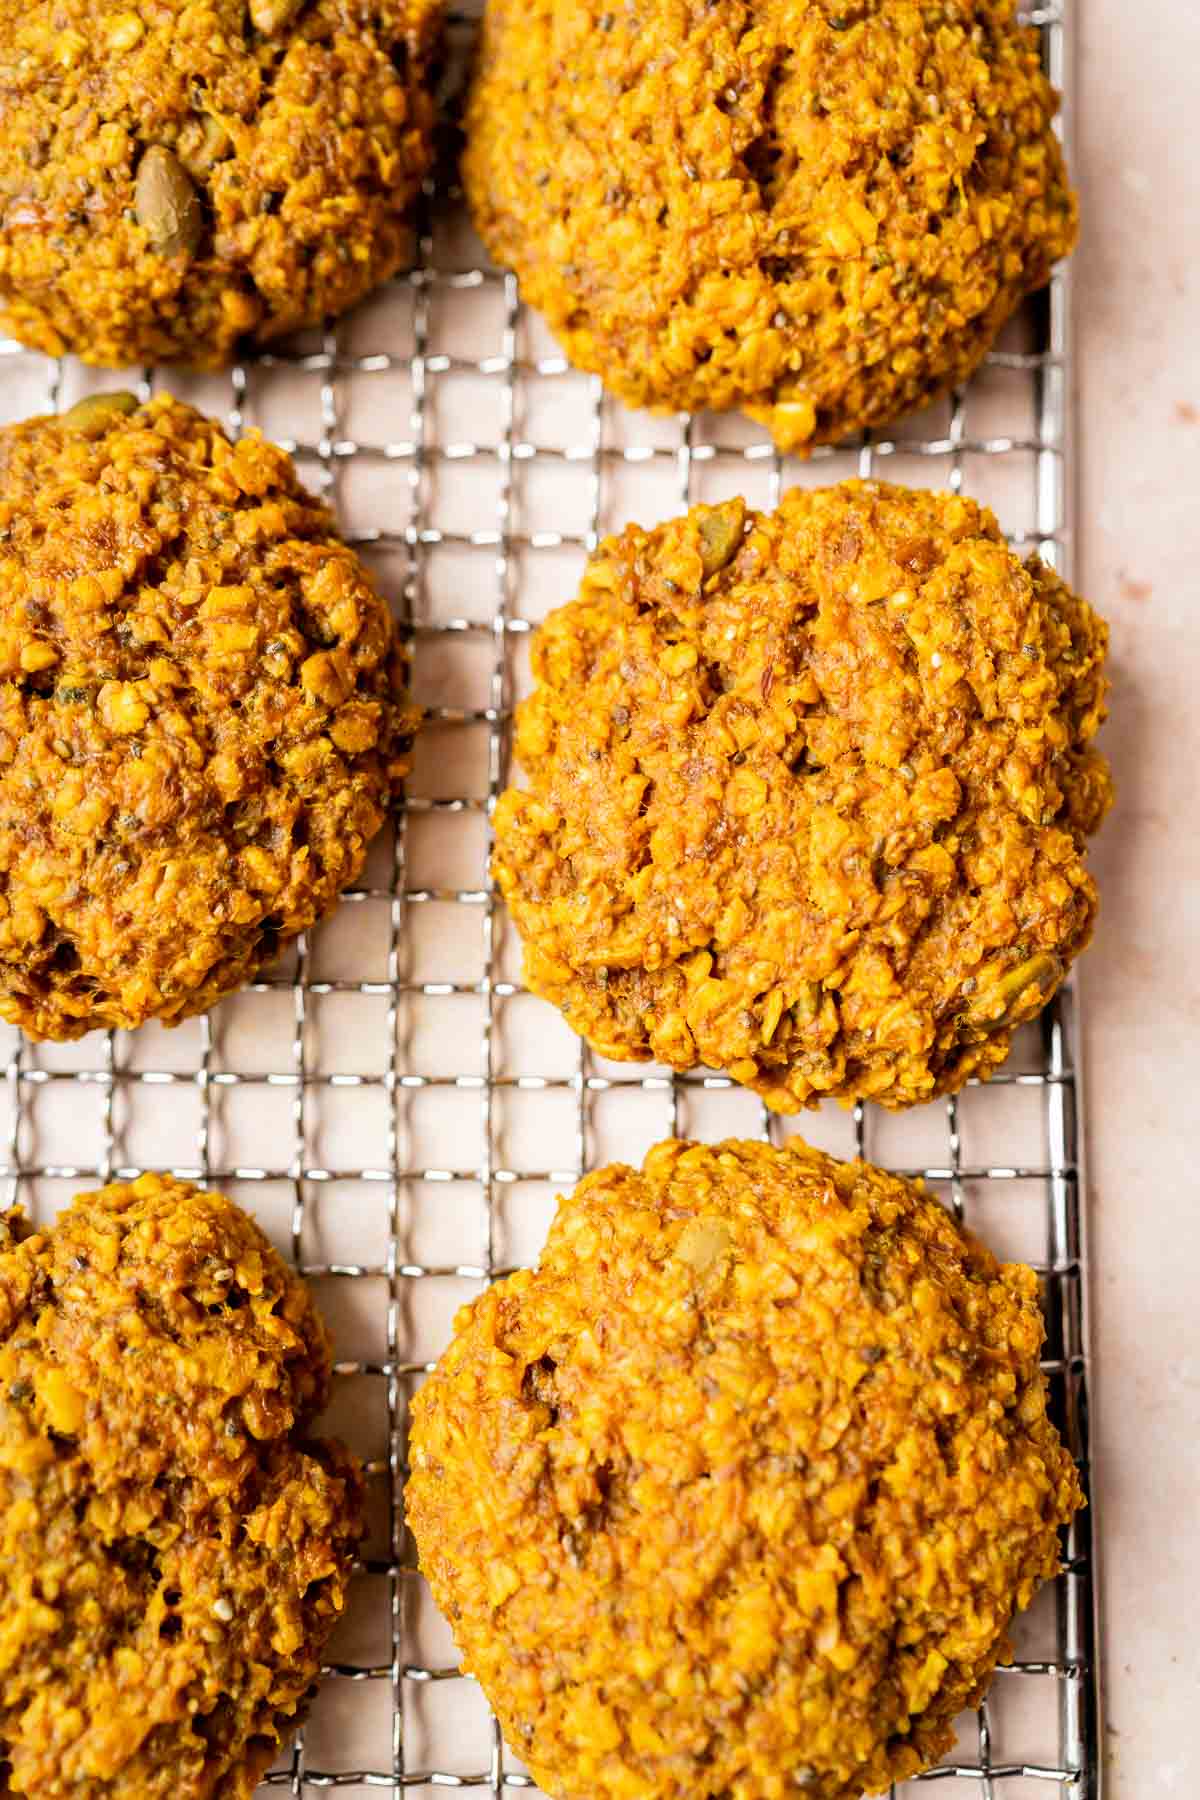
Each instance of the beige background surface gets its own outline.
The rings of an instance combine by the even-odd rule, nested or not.
[[[1107,1800],[1200,1800],[1200,1275],[1200,1217],[1184,1160],[1194,1111],[1191,1052],[1200,1010],[1200,617],[1200,360],[1194,256],[1200,235],[1200,168],[1191,144],[1200,103],[1200,7],[1192,0],[1071,0],[1080,26],[1076,166],[1084,198],[1085,240],[1075,265],[1079,390],[1077,577],[1112,623],[1116,686],[1106,744],[1118,772],[1120,803],[1096,850],[1104,901],[1097,945],[1082,966],[1090,1153],[1099,1504],[1104,1565]],[[0,1136],[20,1130],[28,1158],[78,1163],[41,1184],[46,1206],[93,1180],[105,1155],[160,1166],[199,1154],[201,1070],[214,1082],[213,1135],[203,1146],[217,1172],[255,1165],[254,1179],[225,1181],[287,1248],[296,1219],[290,1167],[318,1165],[294,1245],[310,1267],[354,1261],[372,1272],[349,1284],[331,1269],[316,1283],[347,1366],[336,1423],[386,1478],[377,1373],[387,1353],[386,1176],[390,1151],[382,1085],[389,1069],[427,1068],[432,1082],[402,1094],[406,1157],[439,1173],[439,1185],[415,1184],[403,1253],[430,1265],[476,1264],[484,1253],[484,1212],[476,1184],[447,1172],[481,1163],[478,995],[438,991],[454,1053],[439,1061],[405,1008],[388,1013],[389,859],[384,845],[358,906],[344,906],[307,953],[307,1009],[298,1025],[292,992],[264,989],[173,1035],[149,1030],[118,1046],[116,1144],[107,1141],[105,1045],[40,1052],[27,1071],[21,1120],[0,1114]],[[300,391],[276,372],[253,372],[243,403],[248,421],[306,444],[305,473],[332,490],[346,515],[403,525],[414,486],[407,359],[413,347],[412,310],[391,293],[344,328],[343,351],[392,351],[397,368],[326,388],[314,369]],[[480,892],[487,731],[463,724],[427,733],[415,791],[474,795],[472,811],[414,816],[409,838],[409,894],[405,975],[440,984],[481,974],[486,913]],[[425,479],[424,516],[447,532],[473,531],[498,515],[489,463],[470,448],[504,432],[451,359],[505,353],[503,294],[470,295],[472,329],[463,341],[442,289],[430,300],[430,437],[450,450]],[[575,1098],[508,1085],[492,1124],[505,1168],[571,1171],[576,1154]],[[386,1766],[391,1726],[389,1683],[342,1684],[309,1729],[308,1767]],[[605,502],[610,516],[667,516],[680,503],[673,423],[634,421],[609,408],[610,441],[660,444],[658,462],[611,463]],[[535,1001],[500,996],[494,1054],[499,1076],[573,1075],[578,1046]],[[497,585],[494,540],[431,549],[424,565],[430,617],[467,614],[477,630],[490,619]],[[490,1735],[478,1704],[466,1727],[435,1708],[464,1701],[459,1683],[416,1688],[408,1734],[412,1764],[480,1768]],[[623,1122],[622,1153],[631,1156],[674,1124],[710,1137],[757,1126],[741,1095],[691,1095],[676,1122],[667,1083],[637,1095],[636,1143]],[[491,644],[465,631],[454,641],[422,640],[421,698],[451,710],[488,703]],[[556,470],[519,462],[514,478],[516,519],[532,529],[579,530],[567,502],[590,496],[585,463]],[[501,1184],[495,1222],[500,1261],[534,1256],[560,1179]],[[418,1359],[441,1348],[452,1308],[476,1283],[428,1279],[408,1283],[402,1348]],[[962,1102],[969,1158],[1020,1162],[1019,1119],[999,1085]],[[945,1115],[931,1107],[905,1123],[919,1138],[909,1155],[885,1118],[871,1121],[868,1152],[904,1166],[945,1160]],[[518,611],[527,619],[573,585],[572,566],[553,548],[521,561]],[[390,1654],[385,1584],[375,1579],[377,1605],[362,1604],[337,1657],[382,1666]],[[46,366],[20,357],[5,365],[0,414],[14,416],[45,404]],[[766,501],[769,463],[728,468],[684,461],[694,497],[715,498],[718,478]],[[969,458],[966,485],[1007,512],[1029,484],[1005,487],[1006,458]],[[586,382],[564,379],[558,404],[577,405],[557,441],[586,444],[598,417]],[[451,1662],[448,1638],[422,1611],[403,1647],[429,1665]],[[525,382],[520,430],[537,440],[556,437],[541,411],[551,383]],[[986,427],[992,404],[1013,404],[1013,384],[983,377],[972,392],[972,420]],[[1040,1199],[976,1220],[981,1230],[1041,1226]],[[903,480],[947,480],[948,469],[899,456],[878,472]],[[847,1118],[805,1119],[805,1134],[849,1154]],[[599,1094],[592,1113],[593,1151],[611,1153],[612,1095]],[[1022,1682],[997,1685],[998,1753],[1013,1701],[1035,1691]],[[350,464],[331,446],[349,434],[389,449]],[[214,381],[193,395],[219,413],[231,406],[230,385]],[[298,1105],[297,1071],[305,1044],[314,1085]],[[91,1071],[84,1089],[54,1079],[68,1067]],[[1037,1257],[1039,1244],[1015,1239],[996,1248]],[[553,346],[520,337],[521,354],[546,356]],[[498,969],[509,980],[517,969],[505,938]],[[1014,1799],[1047,1783],[1003,1783]],[[370,1182],[336,1178],[349,1168],[370,1172]],[[812,480],[852,472],[817,464]]]
[[[1085,591],[1112,622],[1116,682],[1107,743],[1120,783],[1118,808],[1097,851],[1104,915],[1083,975],[1091,1156],[1098,1451],[1105,1589],[1106,1755],[1110,1800],[1149,1800],[1200,1793],[1200,1635],[1198,1629],[1200,1521],[1200,1215],[1191,1163],[1198,1109],[1195,1068],[1200,1012],[1200,561],[1200,336],[1197,331],[1200,182],[1193,147],[1200,97],[1200,11],[1187,0],[1163,0],[1135,9],[1119,0],[1085,0],[1082,18],[1077,154],[1087,222],[1075,289],[1080,388],[1078,569]]]

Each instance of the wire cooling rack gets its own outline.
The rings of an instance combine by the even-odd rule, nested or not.
[[[310,483],[328,495],[413,633],[415,690],[429,708],[406,809],[376,847],[360,887],[266,979],[198,1022],[54,1047],[4,1036],[0,1176],[37,1217],[52,1213],[77,1187],[155,1167],[219,1185],[245,1203],[314,1284],[340,1355],[330,1422],[365,1458],[370,1476],[372,1531],[325,1681],[305,1727],[265,1784],[295,1797],[460,1787],[533,1790],[473,1684],[458,1675],[453,1646],[415,1569],[401,1511],[407,1400],[448,1336],[454,1310],[485,1282],[536,1256],[559,1189],[602,1160],[634,1160],[663,1135],[804,1134],[827,1148],[919,1174],[999,1252],[1032,1261],[1043,1276],[1053,1411],[1088,1480],[1087,1264],[1081,1192],[1078,1038],[1071,990],[1022,1034],[1006,1069],[989,1084],[903,1117],[831,1108],[783,1123],[721,1077],[608,1064],[581,1046],[552,1011],[521,991],[517,946],[487,874],[488,811],[507,777],[507,716],[527,681],[528,634],[547,608],[572,594],[586,550],[630,517],[652,524],[692,501],[741,494],[770,506],[788,481],[826,482],[852,473],[962,489],[994,505],[1011,540],[1070,574],[1069,306],[1065,275],[1023,315],[967,391],[884,437],[785,466],[758,430],[730,418],[660,420],[628,413],[567,365],[506,276],[487,268],[452,185],[432,185],[415,270],[339,326],[217,379],[170,378],[172,389],[242,428],[253,423],[291,447]],[[1015,1654],[944,1764],[899,1794],[938,1779],[950,1795],[1099,1797],[1091,1512],[1069,1532],[1063,1573],[1017,1628]],[[123,382],[5,347],[4,414],[14,418]],[[1069,4],[1036,11],[1051,75],[1068,92]],[[461,53],[474,27],[461,15],[450,30]]]

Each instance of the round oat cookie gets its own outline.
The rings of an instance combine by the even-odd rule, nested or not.
[[[453,1341],[414,1403],[408,1513],[425,1574],[511,1744],[553,1800],[833,1800],[854,1800],[914,1775],[954,1742],[953,1717],[982,1696],[1017,1612],[1059,1565],[1058,1531],[1082,1502],[1076,1470],[1047,1417],[1037,1276],[1026,1267],[1000,1264],[921,1189],[863,1163],[842,1164],[794,1139],[783,1150],[752,1142],[659,1144],[638,1171],[617,1164],[589,1175],[560,1207],[539,1266],[503,1280],[458,1314]]]
[[[146,1175],[78,1196],[51,1228],[33,1233],[16,1212],[0,1217],[0,1765],[4,1792],[44,1800],[248,1800],[318,1680],[323,1646],[343,1607],[363,1517],[359,1466],[340,1444],[306,1436],[328,1394],[330,1343],[306,1288],[249,1218],[226,1198],[162,1176]]]
[[[517,0],[490,0],[469,114],[464,179],[477,226],[493,257],[518,273],[525,299],[543,312],[573,363],[600,376],[626,404],[664,409],[741,409],[766,426],[782,449],[799,451],[896,418],[971,374],[1023,297],[1043,284],[1077,239],[1077,210],[1052,122],[1059,101],[1043,73],[1036,31],[1018,24],[1012,0]]]
[[[356,876],[408,762],[417,715],[402,687],[406,665],[385,604],[360,561],[337,536],[331,513],[300,486],[288,456],[251,431],[234,445],[211,420],[163,395],[142,407],[127,395],[90,398],[61,419],[40,418],[0,431],[0,1014],[36,1038],[74,1038],[95,1027],[134,1027],[153,1017],[170,1024],[203,1010],[259,973],[290,939],[325,915]]]
[[[215,367],[231,361],[243,337],[266,342],[347,310],[411,256],[410,208],[430,163],[434,113],[430,78],[442,0],[0,0],[0,327],[34,349],[111,365],[161,361]]]
[[[784,1112],[833,1096],[906,1107],[990,1074],[1008,1053],[1015,1029],[1044,1006],[1091,935],[1096,899],[1085,846],[1112,798],[1108,767],[1091,745],[1104,711],[1106,626],[1036,555],[1023,563],[1008,549],[991,514],[963,497],[853,481],[835,488],[787,493],[776,513],[755,513],[738,500],[606,541],[587,567],[578,599],[550,615],[533,644],[534,691],[518,711],[514,752],[529,784],[504,793],[496,811],[495,877],[524,942],[526,979],[605,1057],[726,1070]]]

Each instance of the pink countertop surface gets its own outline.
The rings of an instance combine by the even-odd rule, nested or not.
[[[1196,0],[1065,0],[1078,21],[1074,167],[1081,193],[1085,234],[1074,264],[1078,434],[1075,577],[1111,625],[1114,687],[1104,741],[1117,773],[1118,801],[1094,851],[1102,901],[1096,942],[1081,965],[1087,1107],[1096,1487],[1103,1593],[1104,1762],[1107,1800],[1200,1800],[1200,1188],[1191,1166],[1200,1115],[1200,241],[1200,3]],[[330,1085],[300,1150],[326,1168],[384,1167],[390,1143],[372,1091]],[[231,1068],[290,1069],[295,1037],[291,995],[263,994],[214,1027]],[[124,1126],[123,1151],[147,1165],[175,1163],[195,1116],[179,1124],[166,1097],[191,1105],[190,1083],[126,1089],[144,1108]],[[414,1154],[419,1166],[477,1159],[478,1095],[437,1089]],[[72,1162],[102,1154],[102,1089],[37,1088],[37,1129],[70,1133]],[[275,1115],[261,1096],[292,1106],[287,1090],[254,1089],[236,1142],[227,1108],[223,1154],[232,1168],[274,1160],[296,1114]],[[509,1168],[572,1167],[575,1113],[529,1121],[513,1102]],[[336,1252],[314,1201],[311,1257],[374,1266],[385,1255],[362,1182],[361,1214],[338,1211]],[[454,1267],[479,1261],[483,1238],[470,1202],[425,1210],[446,1236],[411,1239],[424,1262]],[[514,1069],[575,1070],[575,1042],[545,1011],[509,1028]],[[386,1284],[364,1281],[332,1322],[363,1355],[386,1356]],[[480,705],[465,642],[425,647],[426,701]],[[312,959],[317,978],[364,974],[359,908],[342,908]],[[421,839],[429,885],[473,890],[482,878],[482,817],[446,863]],[[364,1068],[389,1029],[386,991],[354,998],[356,1041],[333,1069]],[[199,1025],[138,1035],[143,1067],[195,1071]],[[464,964],[462,911],[422,939],[422,977],[441,982]],[[250,419],[275,434],[324,431],[323,417],[275,406],[273,388],[250,387]],[[8,370],[0,417],[45,405],[45,371],[28,358]],[[355,431],[386,443],[408,428],[401,374],[396,421],[358,412],[364,380],[344,400]],[[286,1248],[292,1219],[290,1191],[271,1214],[271,1183],[239,1191]],[[649,467],[638,462],[636,515],[670,516],[679,495],[672,466],[665,494],[649,493]],[[506,1245],[516,1261],[535,1256],[555,1188],[542,1181],[526,1235]],[[466,792],[465,749],[457,764],[418,775],[438,794]],[[445,1307],[412,1325],[420,1344],[440,1347],[450,1324]],[[417,1283],[430,1307],[470,1297],[470,1283]],[[475,576],[480,619],[494,606],[495,563],[474,563]],[[486,413],[442,417],[446,435],[487,434]],[[722,1111],[719,1131],[691,1112],[687,1125],[703,1137],[758,1127]],[[646,1143],[670,1129],[668,1104],[648,1097]],[[227,384],[183,390],[217,411],[230,404]],[[385,518],[383,488],[358,491],[369,524]],[[357,1758],[391,1755],[385,1696],[381,1751],[355,1737]],[[433,1665],[453,1657],[445,1635],[417,1649]],[[380,458],[381,478],[405,488],[405,465]],[[356,329],[382,333],[381,313],[366,310]],[[1047,1794],[1046,1783],[1016,1781],[1012,1794]],[[386,1685],[341,1684],[343,1700]],[[78,1066],[89,1068],[98,1053],[84,1041]],[[337,1035],[324,1011],[326,1050]],[[469,1726],[460,1753],[473,1765]],[[33,398],[15,385],[25,368]]]
[[[1120,793],[1095,855],[1103,908],[1096,942],[1083,967],[1091,1189],[1093,1340],[1096,1356],[1095,1438],[1104,1592],[1105,1765],[1109,1800],[1200,1795],[1200,1630],[1200,1205],[1193,1163],[1200,1102],[1196,1058],[1200,1035],[1200,335],[1197,330],[1200,188],[1193,138],[1200,104],[1200,9],[1178,0],[1133,9],[1117,0],[1088,0],[1081,12],[1076,164],[1086,220],[1074,288],[1079,380],[1077,571],[1084,591],[1111,622],[1114,684],[1106,738]]]

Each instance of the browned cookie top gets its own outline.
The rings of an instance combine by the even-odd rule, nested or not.
[[[78,1197],[51,1228],[31,1235],[15,1215],[0,1223],[0,1759],[8,1791],[38,1800],[247,1800],[317,1678],[324,1643],[343,1606],[362,1513],[361,1475],[342,1446],[305,1437],[329,1390],[330,1345],[309,1294],[249,1218],[228,1200],[170,1179],[149,1175]]]
[[[1040,1010],[1091,933],[1096,897],[1085,845],[1112,798],[1107,766],[1090,745],[1103,713],[1106,627],[1036,555],[1023,564],[1007,547],[991,514],[961,497],[853,481],[831,489],[789,492],[775,513],[754,513],[739,500],[606,541],[587,568],[578,599],[550,615],[533,645],[534,691],[518,712],[515,751],[529,782],[502,795],[496,814],[496,878],[525,944],[526,977],[604,1056],[725,1069],[784,1111],[833,1095],[907,1106],[991,1072],[1006,1056],[1016,1027]]]
[[[272,960],[284,942],[323,916],[358,873],[407,761],[417,716],[403,689],[404,663],[387,608],[357,556],[338,539],[330,512],[300,486],[288,456],[251,432],[234,445],[212,421],[163,395],[141,408],[127,395],[0,431],[0,1013],[37,1037],[70,1038],[96,1026],[132,1027],[153,1016],[170,1023],[208,1008]]]
[[[98,364],[177,361],[215,367],[230,360],[242,335],[272,338],[345,310],[400,266],[410,253],[407,214],[430,161],[433,114],[429,74],[442,0],[0,0],[0,324],[23,342],[53,355],[69,349]]]
[[[459,1314],[453,1342],[414,1404],[408,1512],[423,1566],[465,1659],[543,1791],[559,1800],[852,1800],[910,1776],[952,1744],[954,1714],[978,1698],[1006,1644],[1011,1617],[1058,1566],[1058,1529],[1081,1503],[1076,1471],[1046,1416],[1037,1279],[1028,1268],[999,1264],[918,1187],[862,1163],[841,1164],[793,1139],[783,1151],[758,1143],[660,1144],[639,1171],[618,1165],[590,1174],[560,1207],[539,1267],[504,1280]]]
[[[490,0],[469,117],[464,179],[477,224],[493,256],[519,273],[525,298],[543,311],[574,363],[599,374],[626,403],[674,409],[742,409],[763,423],[783,449],[798,450],[894,419],[972,372],[1024,295],[1041,285],[1076,240],[1076,209],[1052,123],[1058,100],[1042,71],[1036,32],[1016,23],[1014,0]]]

